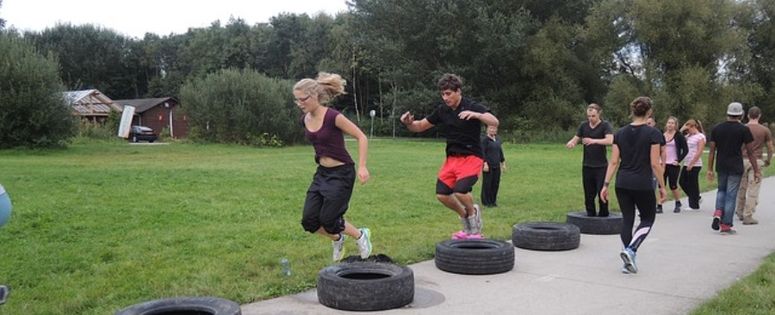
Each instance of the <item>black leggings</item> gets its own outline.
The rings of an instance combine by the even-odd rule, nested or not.
[[[582,169],[582,176],[585,201],[585,208],[588,216],[596,216],[607,217],[609,214],[608,204],[599,199],[599,194],[602,189],[604,183],[607,167],[588,167],[584,166]],[[599,213],[596,213],[595,202],[595,198],[598,198],[599,208]]]
[[[689,207],[693,209],[699,209],[700,189],[698,180],[700,172],[702,167],[697,166],[693,167],[691,171],[688,171],[685,165],[681,170],[680,178],[679,182],[681,187],[686,195],[688,199]]]
[[[678,187],[678,182],[681,166],[675,165],[667,164],[665,169],[664,176],[665,181],[670,189],[671,190],[676,190]]]
[[[623,245],[630,248],[634,251],[637,251],[639,247],[648,235],[655,220],[656,212],[656,198],[653,190],[633,190],[620,188],[616,188],[616,195],[621,209],[623,220],[623,225],[620,235]],[[635,218],[635,210],[636,206],[639,212],[640,223],[633,234],[633,229]]]

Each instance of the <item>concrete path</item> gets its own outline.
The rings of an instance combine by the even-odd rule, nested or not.
[[[620,273],[622,263],[618,255],[621,247],[619,235],[582,235],[580,248],[571,251],[555,252],[530,251],[516,248],[516,264],[513,270],[503,274],[483,276],[472,276],[453,274],[437,270],[432,260],[410,265],[414,272],[416,289],[414,302],[404,308],[368,314],[607,314],[686,314],[718,292],[754,271],[766,256],[775,251],[775,178],[770,177],[762,183],[759,206],[755,216],[761,223],[757,225],[743,225],[735,218],[736,235],[720,235],[710,227],[716,192],[704,193],[701,210],[686,210],[678,214],[672,214],[672,202],[666,202],[667,213],[658,215],[653,230],[639,251],[638,260],[639,274],[627,275]],[[334,314],[351,313],[328,308],[318,303],[315,290],[246,305],[242,307],[243,315],[274,314]]]

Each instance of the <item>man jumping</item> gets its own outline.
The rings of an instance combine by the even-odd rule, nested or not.
[[[431,114],[421,120],[415,120],[413,115],[408,111],[401,116],[400,120],[411,132],[421,132],[427,130],[436,125],[446,125],[446,159],[439,172],[436,191],[438,200],[447,207],[459,215],[464,229],[453,234],[453,239],[475,239],[482,238],[482,225],[481,212],[479,206],[475,204],[471,191],[478,178],[483,166],[483,152],[480,140],[481,124],[497,127],[499,123],[498,119],[484,106],[468,98],[462,97],[462,80],[455,74],[444,74],[438,82],[444,104],[439,104]]]

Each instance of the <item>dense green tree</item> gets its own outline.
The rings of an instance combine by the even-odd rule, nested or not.
[[[190,81],[181,88],[181,101],[189,118],[188,123],[193,137],[209,141],[246,144],[264,146],[273,146],[297,142],[302,138],[298,123],[299,111],[293,103],[291,93],[292,81],[270,78],[253,70],[240,70],[230,69],[216,72]]]
[[[143,49],[129,39],[111,30],[89,25],[76,26],[69,24],[60,24],[52,28],[48,28],[40,33],[26,32],[25,37],[32,41],[41,52],[55,54],[60,62],[61,76],[67,89],[74,90],[93,88],[98,89],[110,97],[116,99],[132,98],[139,97],[145,94],[148,79],[144,77],[145,71],[138,62]]]
[[[0,148],[7,148],[21,146],[34,148],[62,146],[75,134],[76,128],[75,119],[70,108],[65,103],[63,96],[63,86],[58,74],[57,62],[51,55],[45,57],[36,52],[33,46],[14,35],[0,33]]]

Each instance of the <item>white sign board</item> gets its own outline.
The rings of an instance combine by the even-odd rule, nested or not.
[[[122,114],[118,131],[118,136],[124,138],[128,138],[132,121],[135,111],[135,107],[131,106],[124,106],[123,112]]]

